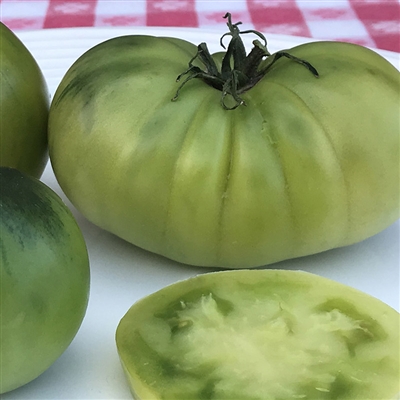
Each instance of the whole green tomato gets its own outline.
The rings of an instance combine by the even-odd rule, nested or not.
[[[47,131],[48,112],[50,100],[46,82],[38,65],[32,55],[20,40],[0,21],[0,38],[1,42],[0,53],[0,118],[1,122],[0,131],[0,165],[16,168],[37,178],[41,176],[48,160]]]
[[[149,399],[200,400],[207,399],[230,400],[234,399],[247,400],[315,399],[322,400],[395,400],[400,390],[399,313],[375,298],[340,283],[305,272],[266,269],[230,271],[203,274],[171,285],[140,300],[131,307],[120,321],[116,333],[116,342],[122,365],[135,399]]]
[[[1,262],[0,273],[0,345],[1,349],[0,366],[1,375],[0,384],[0,393],[8,392],[29,382],[41,374],[63,353],[77,333],[85,314],[88,300],[90,276],[88,254],[83,236],[71,212],[58,196],[47,186],[35,178],[8,167],[0,167],[0,228],[1,232],[0,241]]]
[[[187,264],[230,268],[255,267],[355,243],[378,233],[399,218],[399,71],[377,53],[358,45],[334,42],[314,42],[270,55],[260,38],[246,58],[237,24],[228,23],[232,38],[225,53],[210,56],[204,43],[198,46],[181,39],[133,35],[111,39],[96,46],[81,56],[67,72],[57,90],[50,109],[49,124],[49,146],[51,163],[59,183],[70,200],[90,221],[140,247]],[[176,84],[177,75],[184,84]]]

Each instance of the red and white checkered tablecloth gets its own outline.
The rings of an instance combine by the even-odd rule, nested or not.
[[[83,0],[79,1],[69,0],[0,0],[0,20],[13,30],[73,27],[136,26],[158,26],[195,27],[209,29],[227,23],[222,17],[226,12],[231,12],[233,21],[242,21],[246,26],[263,32],[308,37],[319,39],[343,40],[381,49],[400,52],[400,0],[333,0],[329,1],[319,0],[218,0]]]

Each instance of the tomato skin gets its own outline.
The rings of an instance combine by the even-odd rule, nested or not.
[[[0,84],[2,89],[0,96],[0,118],[1,122],[0,139],[0,165],[16,168],[37,178],[41,176],[48,160],[47,133],[47,126],[50,97],[45,79],[33,56],[15,34],[0,22],[0,34],[2,46],[0,52]]]
[[[379,55],[363,47],[344,43],[320,42],[299,46],[287,51],[313,64],[321,76],[317,79],[305,68],[289,59],[281,58],[260,82],[242,96],[247,105],[228,112],[220,106],[220,92],[199,80],[193,80],[186,85],[175,102],[170,101],[177,89],[176,76],[186,69],[188,61],[197,51],[196,46],[182,40],[137,36],[128,36],[107,41],[84,54],[69,70],[58,88],[50,109],[49,130],[50,157],[58,182],[74,205],[93,223],[143,248],[187,264],[233,268],[254,267],[352,244],[378,233],[399,218],[399,72]]]
[[[327,400],[370,400],[375,399],[394,400],[400,391],[399,313],[377,299],[337,282],[306,272],[268,269],[214,272],[200,275],[168,286],[136,302],[121,319],[116,332],[116,342],[122,365],[135,399],[173,399],[182,400],[219,399],[278,400],[296,398]]]
[[[7,167],[0,167],[0,195],[1,217],[0,221],[1,237],[0,243],[1,257],[0,280],[1,278],[0,310],[1,348],[0,369],[2,373],[0,383],[0,393],[11,391],[33,380],[43,372],[63,353],[77,333],[85,314],[88,300],[90,279],[88,255],[82,234],[69,209],[53,191],[37,179]]]

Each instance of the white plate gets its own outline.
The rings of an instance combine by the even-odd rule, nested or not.
[[[207,42],[210,52],[220,51],[219,38],[226,30],[223,26],[213,31],[207,31],[191,28],[162,28],[140,27],[123,28],[115,27],[113,28],[73,28],[51,29],[36,31],[20,31],[15,32],[36,58],[46,76],[50,91],[53,93],[70,65],[83,53],[93,46],[112,37],[133,34],[144,34],[148,35],[181,37],[197,45],[201,42]],[[289,48],[299,44],[312,41],[313,39],[291,36],[270,34],[266,35],[268,42],[268,48],[271,53],[280,50]],[[399,69],[400,69],[400,54],[388,51],[374,49]],[[255,36],[250,34],[243,36],[245,44],[250,48]]]
[[[132,399],[120,365],[114,340],[115,330],[119,321],[131,305],[140,298],[178,280],[184,279],[207,270],[178,264],[135,247],[97,228],[83,218],[66,199],[56,181],[49,163],[41,179],[60,195],[71,208],[86,238],[91,264],[91,295],[86,316],[79,332],[69,348],[42,376],[21,388],[0,397],[4,400],[19,399]],[[357,288],[378,298],[399,311],[399,220],[379,234],[358,244],[312,256],[279,263],[280,268],[304,270],[327,277]],[[208,32],[186,28],[133,28],[71,28],[17,33],[36,58],[45,75],[52,94],[71,64],[84,52],[94,45],[111,37],[129,34],[144,34],[181,37],[196,44],[206,40],[211,51],[219,50],[219,38],[223,31]],[[311,40],[302,38],[272,35],[267,35],[271,52],[290,47]],[[400,54],[376,50],[398,68]]]

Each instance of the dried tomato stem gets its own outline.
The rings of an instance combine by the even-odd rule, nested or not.
[[[230,12],[223,17],[228,19],[227,25],[230,30],[222,36],[220,40],[220,44],[226,51],[222,61],[221,70],[219,71],[217,66],[207,47],[206,43],[202,43],[197,46],[197,54],[188,62],[188,69],[177,77],[177,81],[180,81],[183,76],[188,75],[181,83],[172,101],[177,99],[182,88],[188,81],[195,78],[199,78],[211,86],[221,91],[221,104],[224,109],[232,110],[245,103],[240,95],[255,86],[265,75],[271,67],[279,58],[284,57],[288,58],[304,66],[316,77],[318,77],[318,72],[311,64],[304,60],[298,58],[285,51],[279,51],[271,56],[267,48],[267,42],[263,34],[257,31],[253,30],[240,31],[239,26],[242,22],[232,23]],[[254,39],[252,51],[246,56],[246,50],[240,35],[250,33],[259,37],[264,43]],[[261,62],[269,57],[273,57],[271,62],[264,69],[259,69]],[[227,96],[234,98],[234,105],[230,107],[225,102]],[[223,43],[224,38],[231,35],[231,39],[227,49]],[[197,59],[203,64],[204,70],[193,63]]]

